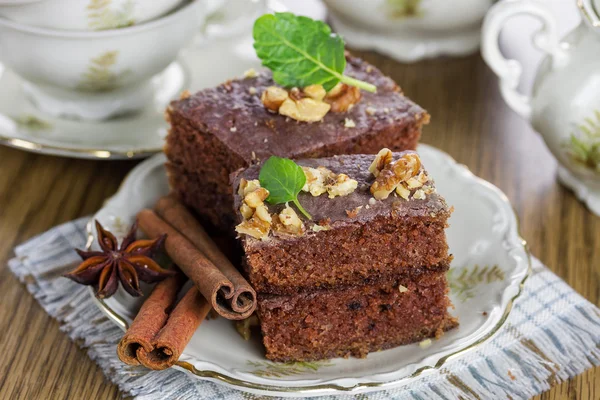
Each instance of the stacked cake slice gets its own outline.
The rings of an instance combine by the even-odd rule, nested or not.
[[[456,320],[446,312],[450,305],[445,275],[451,259],[444,231],[451,211],[437,191],[414,152],[393,153],[385,149],[377,155],[345,155],[326,158],[297,160],[306,175],[307,183],[297,199],[312,217],[310,221],[290,205],[271,205],[257,200],[264,199],[264,191],[258,180],[260,165],[253,166],[238,174],[234,181],[235,199],[238,223],[237,228],[245,251],[244,266],[246,274],[259,295],[258,313],[268,358],[275,361],[310,360],[350,355],[363,357],[370,352],[437,336],[456,325]]]

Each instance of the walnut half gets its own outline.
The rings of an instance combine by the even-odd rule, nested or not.
[[[370,191],[374,198],[378,200],[386,199],[400,184],[407,181],[419,173],[421,166],[421,162],[419,156],[415,153],[406,153],[399,160],[387,164],[379,173],[375,181],[371,186]]]
[[[294,88],[289,91],[279,87],[273,86],[268,87],[261,95],[261,100],[266,108],[269,110],[291,118],[298,121],[309,122],[316,122],[322,120],[329,110],[331,106],[323,101],[326,93],[324,88],[320,85],[312,85],[305,88],[302,92],[298,88]]]
[[[348,85],[340,82],[332,89],[328,93],[323,100],[331,105],[331,111],[336,113],[348,111],[352,106],[360,101],[361,97],[361,93],[358,87]]]

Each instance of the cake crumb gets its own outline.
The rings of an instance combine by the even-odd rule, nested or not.
[[[345,118],[344,125],[344,127],[348,128],[352,128],[356,127],[356,126],[355,122],[351,119],[347,118]]]
[[[369,207],[368,203],[365,207],[365,209],[370,209],[370,205]]]
[[[373,67],[369,65],[366,67],[366,72],[369,73],[371,73],[373,69]]]
[[[369,200],[369,204],[371,205],[375,205],[376,203],[376,199],[374,198],[370,198]]]
[[[257,71],[253,68],[250,68],[244,72],[244,77],[247,78],[254,78],[258,76],[258,75]]]
[[[373,115],[375,114],[377,110],[373,107],[367,107],[365,110],[368,115]]]
[[[248,90],[251,95],[253,95],[257,94],[257,89],[255,87],[251,86]]]
[[[254,126],[257,126],[258,124],[258,123],[256,120],[254,123]]]
[[[348,217],[352,218],[356,218],[358,214],[362,208],[364,206],[359,206],[352,210],[345,210]]]
[[[265,138],[263,142],[266,143],[268,142],[268,138]]]
[[[508,371],[508,375],[509,377],[512,381],[516,380],[516,378],[509,369]]]
[[[422,349],[425,349],[431,346],[432,342],[432,340],[430,339],[425,339],[419,343],[419,347]]]
[[[253,150],[251,153],[251,158],[252,160],[256,160],[256,154]]]
[[[231,127],[230,130],[230,132],[236,132],[237,130],[237,128],[235,127]]]
[[[406,286],[400,285],[399,286],[399,291],[400,293],[404,293],[408,291],[408,288],[404,287]]]
[[[482,314],[483,316],[487,316],[489,314],[485,311],[483,311]]]
[[[325,231],[331,229],[327,226],[323,226],[316,224],[314,224],[311,228],[312,231],[316,232]]]
[[[390,109],[386,107],[384,109],[383,107],[383,112],[387,114],[390,112]]]

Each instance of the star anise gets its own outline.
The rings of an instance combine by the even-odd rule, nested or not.
[[[139,281],[150,283],[159,281],[176,273],[174,271],[161,268],[152,258],[158,250],[162,248],[166,234],[153,240],[136,240],[137,221],[132,227],[119,246],[116,237],[110,232],[104,229],[99,222],[95,221],[99,245],[102,251],[86,251],[75,249],[84,261],[76,268],[64,276],[84,285],[97,285],[97,295],[100,299],[112,296],[117,290],[119,281],[127,292],[133,296],[142,296]]]

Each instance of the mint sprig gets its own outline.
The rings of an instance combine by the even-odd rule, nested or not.
[[[346,60],[344,52],[344,40],[339,36],[332,33],[330,27],[325,23],[302,16],[297,16],[291,13],[264,14],[256,20],[253,28],[254,48],[263,65],[272,70],[274,81],[285,87],[304,87],[315,84],[321,84],[328,92],[340,82],[371,92],[376,92],[376,86],[366,82],[344,75]]]
[[[266,201],[272,204],[280,204],[288,202],[295,204],[299,211],[309,219],[312,219],[311,215],[302,207],[298,200],[298,194],[302,189],[306,182],[306,177],[301,167],[290,159],[272,156],[262,165],[259,175],[260,185],[270,191]]]

